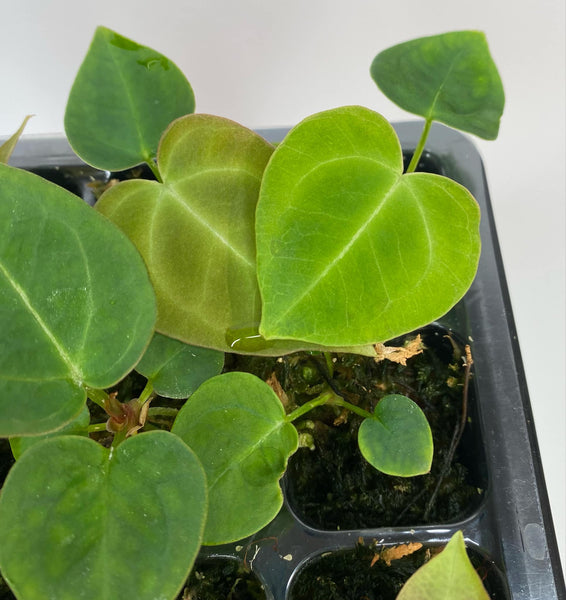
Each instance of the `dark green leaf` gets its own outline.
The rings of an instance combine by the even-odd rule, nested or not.
[[[214,350],[192,346],[160,334],[156,333],[144,355],[135,369],[147,378],[152,384],[155,391],[162,396],[172,398],[187,398],[205,381],[221,372],[224,362],[224,354]]]
[[[289,456],[297,450],[298,436],[295,427],[286,420],[283,407],[279,399],[268,385],[254,376],[246,373],[232,372],[215,377],[204,383],[189,399],[179,413],[172,429],[192,448],[204,466],[209,486],[209,512],[204,538],[204,544],[217,544],[238,540],[256,532],[273,519],[282,507],[283,498],[279,481],[285,470]]]
[[[408,477],[428,473],[431,466],[433,454],[433,442],[430,427],[423,412],[413,401],[404,396],[395,394],[384,397],[378,404],[374,412],[374,418],[365,419],[361,424],[358,435],[358,441],[361,452],[365,459],[377,469],[387,474]]]
[[[455,128],[489,139],[496,139],[505,101],[503,88],[499,74],[490,54],[485,35],[478,31],[459,31],[417,39],[397,45],[378,54],[371,65],[371,75],[384,94],[403,109],[433,121],[439,121]]]
[[[78,416],[61,428],[49,434],[37,436],[13,437],[9,440],[11,449],[14,456],[17,459],[29,448],[45,439],[62,435],[77,435],[88,436],[88,427],[90,423],[90,412],[85,404]]]
[[[143,353],[152,335],[156,312],[154,295],[144,263],[133,245],[114,225],[72,194],[28,172],[0,165],[0,340],[0,436],[41,434],[57,429],[78,415],[86,399],[85,386],[104,388],[115,384],[134,367]]]
[[[0,500],[0,569],[19,600],[43,600],[48,597],[63,600],[171,599],[176,596],[189,572],[199,548],[206,515],[206,480],[200,464],[188,447],[174,435],[161,431],[133,436],[111,451],[86,438],[64,436],[43,441],[24,453],[7,478]]]
[[[176,65],[163,55],[147,47],[138,44],[104,27],[98,27],[86,56],[80,68],[70,93],[65,115],[65,130],[70,143],[77,154],[88,163],[100,169],[113,170],[122,170],[144,162],[151,163],[155,157],[159,140],[167,126],[176,118],[194,111],[194,96],[191,86]]]
[[[396,600],[489,600],[490,596],[485,589],[479,576],[473,567],[467,555],[462,531],[457,531],[443,550],[426,563],[411,576],[398,595]]]
[[[400,144],[391,125],[377,113],[361,107],[343,107],[311,116],[293,129],[275,151],[265,171],[256,215],[258,279],[264,306],[260,331],[266,339],[296,339],[327,346],[353,346],[385,341],[429,323],[447,312],[465,293],[474,278],[480,253],[479,208],[473,197],[464,187],[444,177],[426,173],[402,174],[403,165]]]

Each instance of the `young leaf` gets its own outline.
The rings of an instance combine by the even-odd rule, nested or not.
[[[168,432],[160,431],[133,436],[111,451],[88,439],[72,436],[65,436],[43,441],[24,453],[10,472],[0,498],[0,569],[19,600],[39,600],[44,598],[97,600],[174,598],[188,574],[200,546],[203,527],[206,519],[206,482],[202,468],[194,455],[182,441]]]
[[[121,231],[74,195],[30,173],[0,164],[0,331],[0,436],[39,435],[59,428],[78,414],[86,399],[84,387],[106,388],[117,382],[135,366],[150,340],[155,320],[155,299],[144,263],[134,247]]]
[[[429,473],[433,455],[433,441],[430,427],[423,412],[414,402],[405,396],[393,394],[381,399],[374,412],[374,418],[368,418],[363,421],[358,431],[358,441],[361,452],[365,459],[377,469],[387,474],[408,477]]]
[[[391,125],[377,113],[361,107],[343,107],[311,116],[294,128],[276,149],[265,171],[256,217],[258,277],[263,303],[263,313],[260,331],[265,338],[297,339],[329,346],[343,346],[381,342],[413,330],[443,315],[463,296],[474,278],[480,253],[479,209],[473,197],[464,187],[444,177],[426,173],[403,174],[401,146]]]
[[[14,458],[19,459],[23,452],[45,439],[62,435],[80,435],[88,438],[88,427],[90,423],[90,412],[85,404],[78,416],[61,428],[51,433],[37,436],[15,437],[10,438],[9,441]]]
[[[457,129],[472,133],[486,139],[496,139],[505,102],[503,86],[497,69],[490,54],[485,35],[478,31],[459,31],[412,40],[387,49],[376,56],[371,66],[371,75],[383,93],[403,109],[423,117],[429,121],[439,121]]]
[[[489,596],[484,587],[480,578],[474,569],[467,555],[463,536],[461,531],[457,531],[444,549],[432,559],[417,570],[407,581],[398,595],[396,600],[422,600],[430,598],[437,600],[489,600]]]
[[[204,115],[191,115],[175,121],[165,134],[160,145],[158,163],[164,184],[141,180],[124,182],[112,187],[101,198],[95,207],[115,222],[137,246],[148,266],[158,301],[158,331],[191,344],[230,351],[226,336],[229,328],[259,321],[260,301],[256,278],[254,227],[254,216],[262,173],[273,149],[268,143],[250,130],[223,118]]]
[[[224,354],[210,349],[191,346],[177,340],[156,333],[142,358],[135,369],[147,378],[152,384],[155,391],[161,396],[180,399],[189,397],[203,382],[221,372],[224,362]]]
[[[69,96],[65,114],[65,131],[71,145],[76,153],[86,162],[98,168],[108,170],[122,170],[144,162],[151,164],[155,157],[160,137],[168,125],[176,118],[194,111],[194,96],[191,86],[176,65],[160,53],[132,41],[104,27],[98,27],[86,56],[79,70]]]
[[[204,383],[190,398],[180,411],[172,428],[196,453],[205,469],[209,488],[209,511],[204,537],[204,544],[218,544],[238,540],[254,533],[272,520],[280,510],[283,500],[279,480],[285,471],[288,458],[298,447],[298,435],[295,427],[286,420],[283,407],[279,399],[268,385],[254,376],[246,373],[233,372],[217,376]]]
[[[16,145],[23,132],[26,125],[28,121],[33,115],[27,115],[24,119],[21,125],[17,131],[8,139],[0,146],[0,163],[7,164]]]

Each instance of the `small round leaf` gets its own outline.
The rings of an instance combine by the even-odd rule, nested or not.
[[[189,399],[179,413],[172,429],[194,450],[204,467],[209,485],[209,512],[204,538],[204,544],[219,544],[241,539],[256,532],[271,521],[281,509],[283,498],[279,481],[285,470],[289,456],[298,448],[298,435],[295,427],[286,420],[284,409],[279,399],[268,385],[256,377],[246,373],[234,372],[217,376],[204,383]]]
[[[114,600],[118,598],[144,600],[175,597],[187,577],[199,549],[206,515],[206,482],[202,468],[191,450],[179,439],[168,432],[160,431],[141,434],[128,439],[111,452],[86,437],[64,436],[43,441],[25,452],[9,474],[0,497],[0,567],[7,582],[20,600],[42,600],[47,597],[62,600]]]
[[[380,400],[374,412],[374,418],[367,418],[361,424],[358,435],[358,441],[361,452],[365,459],[377,469],[387,474],[408,477],[429,473],[433,455],[433,442],[430,427],[423,412],[414,402],[405,396],[393,394],[387,396]]]

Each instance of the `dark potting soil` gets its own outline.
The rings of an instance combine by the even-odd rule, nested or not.
[[[317,396],[330,385],[348,401],[372,412],[381,397],[393,393],[404,394],[417,403],[425,413],[431,427],[435,446],[432,469],[429,474],[410,478],[394,477],[379,472],[364,461],[357,444],[357,432],[362,418],[333,407],[321,407],[307,414],[303,420],[296,423],[311,447],[301,447],[290,459],[285,484],[289,506],[303,522],[318,529],[339,530],[391,526],[407,526],[454,522],[470,514],[480,504],[486,484],[485,463],[478,435],[473,396],[473,378],[470,382],[465,431],[455,453],[449,449],[461,423],[465,372],[463,365],[464,348],[438,327],[430,326],[420,332],[427,349],[421,354],[410,358],[405,366],[385,360],[377,363],[373,358],[347,354],[334,354],[333,373],[330,377],[323,355],[299,353],[276,359],[229,355],[226,360],[227,370],[250,371],[265,380],[275,377],[288,397],[288,411]],[[403,345],[402,338],[388,345]]]
[[[395,600],[405,581],[421,566],[437,552],[438,548],[422,548],[411,554],[395,560],[391,560],[389,565],[382,559],[376,560],[376,554],[381,548],[358,544],[354,550],[329,553],[311,561],[297,576],[291,586],[290,600]],[[506,585],[500,573],[493,563],[475,551],[468,551],[469,556],[489,595],[491,600],[508,600],[509,596]]]
[[[177,600],[265,600],[266,596],[264,589],[260,581],[254,573],[247,569],[238,561],[232,559],[210,558],[196,562],[191,574]]]

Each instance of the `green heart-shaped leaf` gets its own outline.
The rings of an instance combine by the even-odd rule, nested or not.
[[[174,598],[188,575],[199,548],[206,515],[206,480],[200,464],[188,447],[174,435],[162,431],[141,434],[128,439],[115,449],[110,451],[86,438],[67,436],[47,440],[29,449],[14,466],[7,479],[0,498],[0,567],[5,578],[20,600],[37,600],[46,598],[98,600]]]
[[[241,539],[256,532],[273,519],[282,507],[283,498],[279,481],[285,470],[289,456],[298,448],[298,435],[295,427],[286,420],[284,409],[279,399],[268,385],[254,376],[246,373],[233,372],[217,376],[204,383],[191,397],[180,411],[172,428],[194,451],[204,466],[209,486],[209,512],[204,538],[204,544],[218,544]]]
[[[235,326],[259,322],[260,302],[256,279],[254,225],[254,216],[262,173],[273,149],[266,141],[251,131],[226,119],[204,115],[191,115],[175,121],[165,134],[159,148],[158,165],[164,184],[141,180],[123,182],[109,189],[97,203],[97,209],[118,224],[139,249],[148,266],[158,300],[158,328],[162,333],[198,346],[205,346],[228,351],[227,331]]]
[[[374,412],[374,418],[368,418],[363,421],[358,432],[358,444],[365,459],[377,469],[387,474],[408,477],[429,473],[433,456],[433,441],[430,427],[424,414],[415,402],[404,396],[395,394],[386,396],[378,403]]]
[[[194,96],[191,86],[176,65],[160,53],[132,41],[104,27],[98,27],[86,56],[79,70],[69,96],[65,114],[65,131],[71,145],[76,153],[86,162],[100,169],[113,170],[122,170],[144,162],[151,164],[155,157],[159,140],[167,126],[176,118],[194,112]]]
[[[429,323],[449,310],[464,294],[474,278],[480,253],[479,208],[473,197],[464,187],[444,177],[426,173],[403,174],[402,154],[398,138],[389,123],[377,113],[361,107],[343,107],[311,116],[293,129],[275,151],[265,171],[256,217],[258,277],[263,303],[260,331],[265,338],[297,339],[328,346],[348,346],[385,341]]]
[[[144,263],[134,247],[119,229],[72,194],[28,172],[0,165],[0,340],[0,436],[40,434],[58,429],[78,414],[86,399],[85,387],[102,388],[113,385],[132,369],[143,353],[151,337],[155,320],[155,298]]]
[[[421,116],[430,121],[439,121],[455,128],[472,133],[486,139],[496,139],[505,101],[503,88],[499,74],[490,54],[485,35],[478,31],[460,31],[416,39],[397,45],[378,54],[371,65],[371,75],[383,93],[403,109]]]
[[[489,600],[490,596],[485,589],[479,576],[473,567],[467,555],[462,531],[457,531],[444,549],[421,567],[409,578],[398,595],[396,600],[422,600],[432,598],[436,600]]]
[[[187,398],[205,381],[221,372],[224,364],[224,354],[218,351],[188,345],[158,333],[156,333],[144,355],[135,369],[147,378],[152,384],[155,391],[162,396],[172,398]]]

